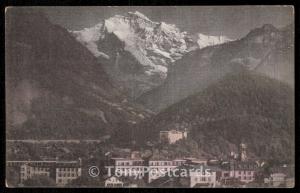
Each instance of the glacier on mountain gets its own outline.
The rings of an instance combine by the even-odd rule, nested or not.
[[[225,36],[212,36],[201,34],[202,33],[197,34],[197,38],[192,45],[188,45],[187,40],[192,38],[187,32],[181,32],[179,28],[172,24],[168,24],[164,22],[153,22],[143,14],[137,11],[133,12],[128,12],[126,16],[116,15],[107,19],[91,28],[86,28],[79,31],[70,31],[75,35],[76,39],[84,45],[97,57],[104,57],[108,59],[110,56],[98,49],[97,45],[101,39],[105,38],[106,33],[114,33],[121,41],[125,42],[125,49],[133,52],[137,59],[141,58],[140,54],[142,54],[151,61],[143,60],[147,62],[141,65],[148,65],[154,69],[151,71],[155,71],[155,65],[165,66],[166,68],[159,67],[158,69],[162,69],[161,75],[167,72],[166,70],[170,64],[181,58],[184,54],[192,50],[191,48],[196,46],[200,49],[209,46],[224,43],[231,40]]]
[[[193,50],[230,41],[226,36],[208,36],[201,34],[190,34],[185,31],[181,31],[176,25],[163,22],[154,22],[140,12],[135,12],[128,12],[127,15],[116,15],[107,19],[92,27],[77,31],[70,31],[70,33],[96,57],[110,60],[110,66],[116,66],[109,69],[109,73],[113,73],[113,76],[123,82],[128,79],[132,80],[136,79],[138,83],[133,83],[130,85],[138,85],[141,83],[144,91],[155,87],[161,84],[167,76],[169,67],[176,61],[180,59],[187,53]],[[132,68],[140,68],[138,72],[129,70]],[[123,72],[126,67],[130,73]],[[137,67],[135,63],[137,60],[139,67]],[[118,61],[123,61],[121,65]],[[144,87],[147,82],[148,86]],[[130,56],[126,53],[130,53]],[[123,68],[118,70],[117,68]]]
[[[200,49],[205,48],[203,47],[211,46],[224,43],[226,42],[233,41],[225,36],[215,36],[205,35],[200,33],[198,34],[198,38],[197,42],[199,46]]]

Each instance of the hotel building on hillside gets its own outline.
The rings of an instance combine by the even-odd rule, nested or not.
[[[160,131],[160,141],[161,143],[165,143],[172,144],[179,140],[184,139],[188,138],[187,137],[187,132],[186,130],[182,131],[176,130],[171,130],[167,131]]]

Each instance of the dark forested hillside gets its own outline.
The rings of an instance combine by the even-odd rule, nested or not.
[[[208,154],[218,156],[228,154],[230,150],[237,149],[238,145],[242,142],[249,144],[249,151],[253,153],[253,156],[258,156],[262,158],[292,160],[294,153],[294,143],[293,139],[294,133],[294,91],[289,85],[273,79],[247,71],[241,71],[240,73],[230,74],[225,77],[217,83],[212,85],[206,89],[171,106],[154,117],[141,124],[130,133],[131,137],[141,143],[148,141],[158,141],[160,130],[182,129],[187,128],[189,131],[188,138],[197,142],[200,149]]]
[[[104,135],[110,134],[113,130],[121,125],[125,128],[147,116],[147,113],[134,105],[129,104],[124,96],[121,95],[111,82],[110,79],[94,56],[82,45],[65,29],[49,22],[47,18],[42,14],[30,9],[8,9],[6,15],[6,84],[7,138],[12,139],[32,139],[36,138],[40,139],[75,138],[98,138]]]

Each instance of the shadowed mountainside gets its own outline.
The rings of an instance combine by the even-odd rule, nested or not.
[[[242,39],[193,51],[187,54],[181,59],[177,61],[169,70],[167,79],[162,85],[140,96],[137,101],[154,111],[158,112],[179,101],[206,88],[211,85],[217,82],[229,73],[239,72],[240,69],[247,69],[287,83],[293,87],[294,83],[294,26],[290,25],[282,29],[278,29],[269,24],[266,24],[249,32],[249,34]]]
[[[175,104],[153,117],[141,123],[133,130],[127,134],[128,138],[135,140],[142,144],[148,141],[158,141],[160,130],[182,129],[188,128],[188,138],[197,142],[199,149],[212,156],[221,156],[229,153],[232,149],[236,149],[241,142],[248,144],[250,152],[255,156],[268,159],[285,160],[292,160],[294,156],[294,143],[293,139],[294,133],[294,91],[289,85],[262,75],[258,75],[253,72],[246,71],[242,71],[234,74],[229,74],[218,82],[210,86],[206,89],[185,99],[180,102]],[[191,151],[186,148],[186,152]]]
[[[110,135],[117,128],[126,128],[148,116],[148,113],[141,108],[127,102],[126,98],[115,88],[102,66],[92,54],[63,28],[49,22],[47,18],[42,14],[30,9],[11,9],[6,10],[6,82],[7,138],[20,139],[24,138],[35,139],[46,139],[87,138],[92,139],[101,137],[105,135]]]

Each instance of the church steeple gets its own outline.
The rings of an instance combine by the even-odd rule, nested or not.
[[[239,147],[239,156],[241,162],[242,160],[242,162],[247,160],[247,145],[245,143],[241,143]]]

